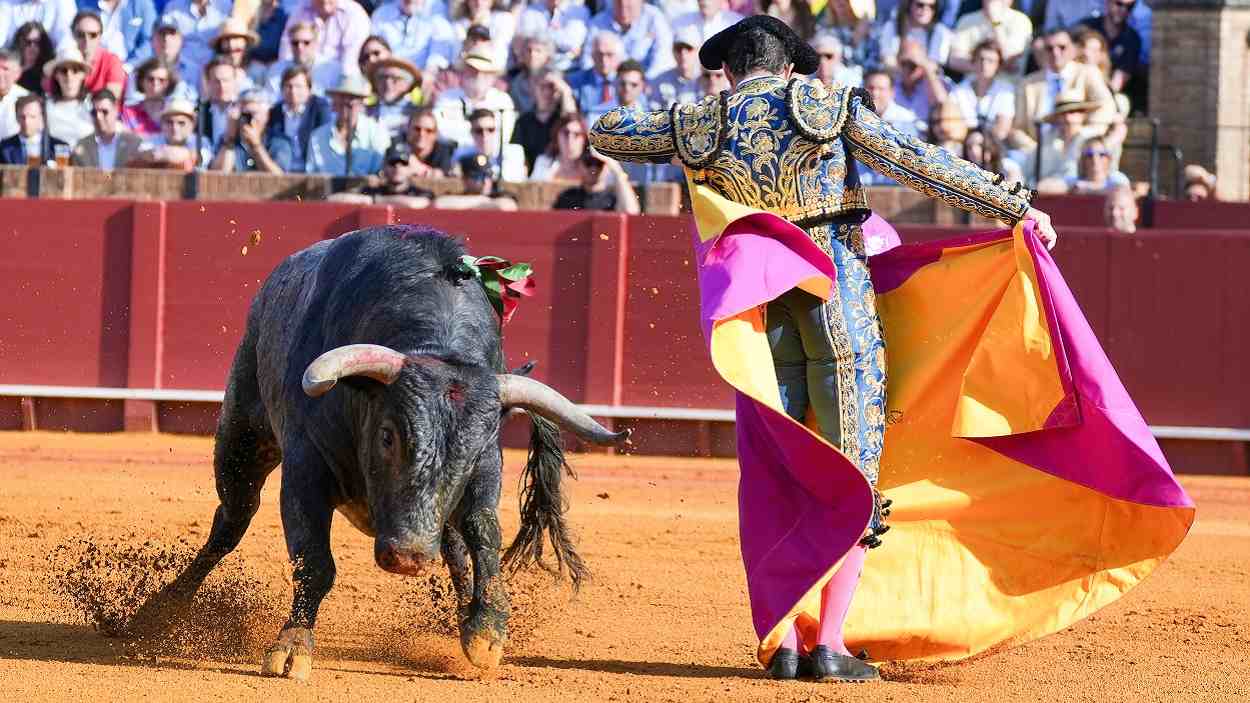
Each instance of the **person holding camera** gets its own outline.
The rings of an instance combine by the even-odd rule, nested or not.
[[[237,105],[227,112],[229,119],[219,148],[210,165],[210,170],[228,172],[260,172],[280,175],[290,170],[293,162],[295,150],[294,144],[285,134],[266,129],[272,101],[266,91],[254,89],[244,92]]]
[[[614,160],[606,159],[592,148],[586,148],[578,162],[582,181],[578,186],[561,191],[553,206],[554,209],[612,211],[634,215],[641,212],[638,198],[620,164]]]

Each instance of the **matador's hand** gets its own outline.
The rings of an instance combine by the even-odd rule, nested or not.
[[[1035,223],[1035,231],[1037,235],[1046,246],[1048,250],[1052,249],[1057,241],[1057,234],[1052,225],[1050,216],[1047,214],[1035,208],[1030,208],[1024,215],[1023,220],[1029,220]]]

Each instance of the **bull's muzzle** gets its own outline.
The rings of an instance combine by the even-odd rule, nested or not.
[[[386,571],[406,575],[419,575],[431,564],[439,559],[437,549],[431,550],[402,545],[389,540],[377,540],[375,544],[375,561],[379,567]]]

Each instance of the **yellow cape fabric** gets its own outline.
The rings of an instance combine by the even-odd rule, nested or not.
[[[1040,431],[1065,394],[1033,263],[1018,227],[1012,239],[946,249],[938,260],[920,268],[896,288],[876,297],[886,339],[889,420],[878,488],[895,503],[884,548],[871,551],[844,632],[852,651],[867,647],[874,660],[954,660],[1054,633],[1108,604],[1145,578],[1183,539],[1194,519],[1193,508],[1155,507],[1117,499],[1018,462],[967,439]],[[759,308],[715,323],[710,344],[714,365],[729,384],[780,411],[779,394]],[[821,589],[841,563],[830,567],[759,644],[758,659],[767,664],[792,622],[809,641],[818,623]],[[690,183],[701,242],[719,237],[732,222],[760,212],[725,200],[706,187]]]

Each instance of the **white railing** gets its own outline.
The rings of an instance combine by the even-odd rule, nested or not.
[[[117,400],[137,400],[175,402],[220,403],[224,397],[224,391],[177,389],[144,389],[27,385],[0,385],[0,397],[51,398]],[[735,419],[733,410],[634,406],[621,406],[586,404],[578,406],[586,413],[596,417],[713,422],[731,422]],[[1210,427],[1150,426],[1152,432],[1157,439],[1184,439],[1218,441],[1250,442],[1250,429]]]

